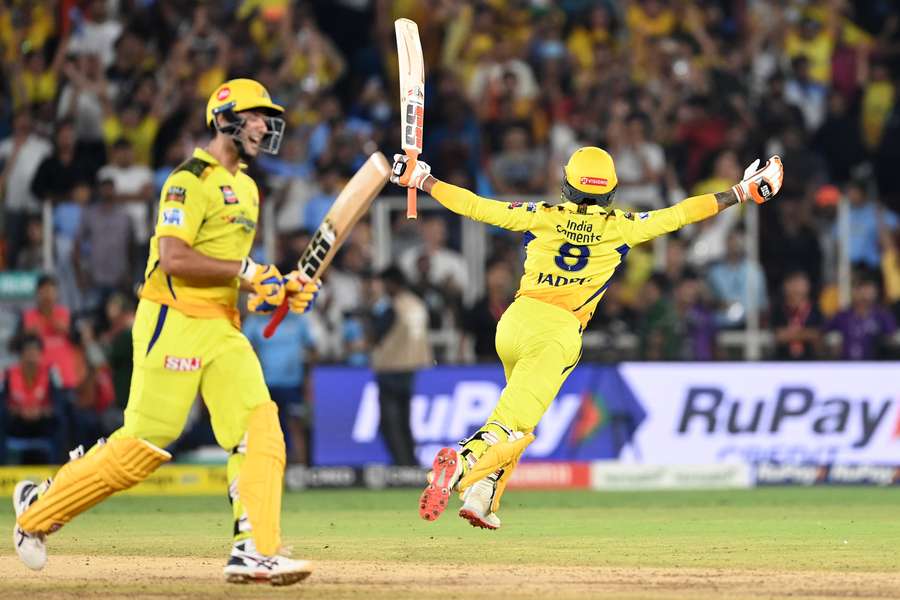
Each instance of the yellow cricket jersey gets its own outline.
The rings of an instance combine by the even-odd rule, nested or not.
[[[556,205],[544,203],[499,202],[480,197],[467,190],[442,182],[437,182],[432,189],[432,196],[453,212],[505,229],[524,232],[526,258],[517,296],[526,296],[560,307],[573,313],[584,328],[590,319],[616,271],[631,247],[718,213],[718,205],[714,195],[706,194],[690,198],[665,209],[633,214],[616,209],[611,211],[595,206],[581,206],[568,202]]]
[[[811,40],[807,40],[791,29],[785,39],[785,52],[792,59],[800,55],[805,55],[809,61],[809,74],[813,80],[824,85],[828,85],[831,79],[831,61],[836,41],[828,31],[822,31]]]
[[[168,275],[160,268],[158,239],[169,235],[183,240],[195,250],[209,257],[226,260],[240,260],[250,253],[256,230],[259,208],[259,193],[255,182],[241,170],[233,175],[204,150],[196,149],[190,159],[178,167],[167,179],[161,191],[158,217],[154,236],[150,241],[150,253],[140,297],[177,309],[188,316],[204,318],[227,318],[239,328],[240,322],[237,306],[240,279],[236,276],[228,281],[189,281]]]

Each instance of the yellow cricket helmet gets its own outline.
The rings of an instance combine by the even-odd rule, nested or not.
[[[244,121],[238,113],[248,110],[259,109],[265,111],[268,130],[260,144],[260,150],[272,154],[277,154],[285,128],[285,122],[281,116],[284,111],[283,107],[273,102],[269,93],[261,83],[251,79],[239,78],[224,82],[215,89],[208,100],[206,111],[206,125],[212,129],[232,136],[240,147],[239,135]],[[226,125],[220,125],[215,118],[220,113],[225,117]]]
[[[609,206],[612,202],[617,187],[617,177],[612,157],[604,150],[597,147],[589,146],[580,148],[573,153],[563,169],[562,194],[563,200],[581,204],[593,204],[603,207]]]

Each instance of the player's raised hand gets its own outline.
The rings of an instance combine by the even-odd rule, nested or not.
[[[736,185],[732,189],[741,203],[751,199],[758,204],[762,204],[776,195],[782,187],[784,175],[783,165],[779,156],[775,155],[770,158],[763,166],[759,168],[760,159],[755,160],[745,171],[742,181]]]
[[[284,279],[286,293],[291,311],[297,313],[302,314],[311,310],[321,287],[321,280],[312,281],[308,276],[296,270],[288,274]]]
[[[248,309],[252,312],[266,313],[275,309],[284,301],[286,293],[284,279],[276,267],[272,265],[258,265],[248,257],[243,259],[241,268],[238,275],[252,286],[253,291],[248,300]]]
[[[393,157],[394,162],[392,168],[392,173],[390,177],[391,182],[403,187],[416,188],[424,190],[423,185],[428,176],[431,174],[431,166],[420,160],[416,160],[412,169],[409,168],[409,164],[410,158],[403,154],[395,154]]]

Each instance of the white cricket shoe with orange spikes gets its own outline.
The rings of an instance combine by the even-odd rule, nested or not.
[[[495,530],[499,528],[501,524],[500,518],[491,509],[493,499],[496,491],[497,479],[495,475],[489,475],[471,485],[463,494],[463,505],[458,514],[462,518],[466,520],[474,527],[479,527],[484,529]]]

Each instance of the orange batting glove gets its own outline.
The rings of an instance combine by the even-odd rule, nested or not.
[[[409,157],[402,154],[395,154],[390,181],[398,185],[403,187],[423,189],[422,187],[426,179],[431,173],[431,166],[420,160],[416,160],[412,169],[409,169]]]
[[[779,156],[775,155],[764,164],[762,168],[759,168],[760,159],[755,160],[745,171],[742,181],[731,188],[741,203],[751,199],[758,204],[766,202],[777,194],[782,187],[784,175],[783,165]]]

